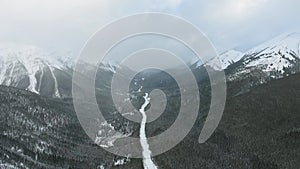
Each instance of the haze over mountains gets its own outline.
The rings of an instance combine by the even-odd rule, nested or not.
[[[71,97],[71,84],[74,61],[75,57],[68,53],[63,54],[53,53],[49,53],[43,50],[33,46],[19,46],[11,48],[0,47],[0,84],[8,86],[13,86],[19,88],[28,90],[49,97]],[[299,71],[298,65],[300,58],[300,34],[296,33],[287,34],[281,35],[273,39],[243,53],[235,50],[229,50],[219,55],[222,65],[222,67],[216,67],[215,63],[214,65],[215,59],[205,64],[217,70],[230,69],[230,72],[227,76],[229,81],[240,80],[245,77],[250,76],[250,72],[259,72],[260,76],[265,76],[266,79],[262,79],[259,81],[265,81],[272,78],[274,79],[282,77]],[[102,65],[102,68],[113,73],[116,69],[116,65],[110,64]],[[191,66],[195,68],[203,66],[200,61]]]
[[[228,100],[223,118],[217,130],[206,144],[198,144],[197,139],[210,103],[210,88],[208,82],[204,80],[198,82],[202,102],[196,124],[184,141],[173,149],[153,159],[159,168],[216,168],[229,169],[233,168],[250,169],[262,169],[297,168],[299,153],[299,99],[297,99],[300,78],[299,73],[299,54],[300,36],[294,33],[282,35],[274,39],[243,53],[238,51],[230,50],[220,55],[220,59],[223,64],[221,68],[216,67],[213,60],[203,65],[199,61],[190,66],[195,75],[202,76],[204,67],[211,67],[217,70],[225,69],[228,85]],[[97,99],[105,103],[99,107],[106,112],[107,124],[99,124],[100,131],[95,140],[88,139],[78,121],[72,104],[71,91],[73,68],[73,58],[67,54],[48,53],[38,48],[29,46],[14,48],[0,48],[0,83],[10,87],[0,86],[0,114],[1,118],[0,133],[0,167],[13,168],[98,168],[104,169],[119,168],[142,169],[142,160],[115,156],[105,151],[95,144],[114,147],[114,141],[123,136],[114,134],[116,129],[126,135],[138,136],[139,124],[130,123],[120,115],[112,107],[109,82],[118,65],[110,64],[100,64],[99,77],[96,78]],[[149,89],[160,87],[166,91],[166,95],[170,100],[162,117],[152,123],[147,124],[147,136],[157,135],[170,126],[176,117],[176,112],[180,102],[180,96],[178,90],[169,76],[161,72],[141,72],[132,83],[134,97],[132,99],[137,107],[141,106],[139,98]],[[107,140],[107,136],[113,138]],[[142,83],[144,88],[139,87]]]
[[[19,47],[0,48],[0,83],[3,85],[12,86],[23,89],[26,89],[44,96],[59,97],[68,96],[69,94],[65,93],[62,89],[68,87],[61,84],[66,81],[70,81],[71,74],[72,58],[69,54],[65,54],[61,55],[54,53],[48,53],[43,50],[33,46],[23,46]]]

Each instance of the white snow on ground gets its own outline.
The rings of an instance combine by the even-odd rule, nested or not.
[[[103,69],[113,73],[116,73],[116,69],[119,68],[120,68],[118,64],[111,61],[103,61],[105,62],[101,62],[103,63],[103,68],[102,66]]]
[[[273,51],[277,49],[287,49],[287,48],[296,52],[297,55],[299,55],[300,46],[300,33],[289,33],[287,34],[283,34],[272,39],[247,51],[245,54],[250,54],[266,49],[269,51]]]
[[[102,147],[107,148],[114,146],[114,142],[118,139],[127,137],[131,135],[132,133],[127,134],[123,134],[115,130],[113,126],[105,121],[106,122],[101,123],[100,125],[100,129],[97,134],[95,140],[95,144],[96,144]]]
[[[98,169],[105,169],[104,165],[101,165],[96,168]]]
[[[0,168],[3,169],[17,169],[19,168],[11,164],[3,162],[0,160]]]
[[[54,68],[53,68],[48,65],[51,71],[51,74],[54,80],[54,85],[55,95],[56,97],[60,97],[60,94],[58,88],[58,83],[56,78],[54,74]]]
[[[70,54],[60,55],[56,53],[50,53],[43,50],[37,47],[28,45],[5,45],[1,44],[0,49],[0,84],[3,84],[9,86],[13,85],[12,82],[17,82],[22,79],[26,74],[29,78],[29,85],[27,89],[35,93],[39,93],[39,86],[37,86],[37,82],[41,80],[41,78],[37,79],[35,75],[39,72],[42,72],[44,67],[49,67],[53,76],[54,76],[53,69],[62,69],[60,70],[66,69],[71,66],[70,64],[72,63]],[[55,96],[59,96],[58,90],[56,86]]]
[[[51,151],[49,151],[50,144],[46,143],[48,142],[42,141],[40,140],[38,143],[37,142],[35,147],[36,151],[37,151],[41,153],[44,153],[51,154]]]
[[[143,88],[143,86],[141,86],[138,90],[138,92],[141,92]]]
[[[6,70],[7,65],[5,64],[3,59],[0,55],[0,84],[3,84],[5,72],[4,70]]]
[[[252,49],[246,52],[247,58],[245,58],[244,64],[246,67],[250,67],[265,66],[264,71],[277,71],[281,73],[284,73],[284,69],[289,67],[293,65],[293,63],[300,55],[300,34],[296,33],[291,33],[293,34],[286,34],[279,36]]]
[[[211,67],[217,70],[224,70],[230,65],[242,59],[244,64],[246,68],[257,67],[261,67],[263,71],[268,72],[273,71],[277,71],[281,73],[285,73],[284,69],[293,66],[294,62],[296,62],[296,58],[300,58],[300,33],[290,33],[286,34],[283,34],[273,39],[255,47],[251,49],[244,53],[232,50],[227,51],[224,53],[220,54],[219,58],[215,58],[204,65],[206,65]],[[221,67],[217,66],[218,59],[221,63]],[[201,66],[200,62],[197,66]]]
[[[13,77],[13,73],[15,68],[15,62],[12,62],[12,67],[9,74],[9,78],[8,81],[5,82],[5,85],[10,85],[11,82],[12,84],[12,79],[11,78]],[[4,78],[3,77],[3,79],[4,79]]]
[[[225,69],[230,65],[240,60],[244,55],[243,53],[238,51],[233,50],[229,50],[225,52],[220,55],[221,62],[222,64],[222,68]]]
[[[42,81],[44,74],[44,70],[42,68],[40,78],[39,77],[39,82],[38,91],[41,91],[41,87]]]
[[[265,68],[262,70],[267,72],[272,71],[279,71],[280,73],[284,73],[284,68],[286,68],[290,67],[293,63],[289,62],[291,61],[295,61],[295,58],[290,55],[285,55],[285,59],[284,57],[283,59],[281,55],[272,55],[272,57],[269,56],[271,55],[264,55],[266,56],[261,56],[260,58],[247,63],[246,64],[246,68],[259,66],[260,65],[265,65]]]
[[[151,158],[151,152],[149,148],[149,145],[147,141],[146,132],[146,128],[147,116],[145,112],[145,109],[150,102],[150,98],[148,97],[148,93],[146,93],[144,97],[145,102],[144,103],[139,110],[142,115],[142,118],[140,130],[140,142],[143,149],[143,153],[142,151],[143,157],[143,163],[144,169],[156,169],[158,168],[154,163]]]
[[[114,166],[119,166],[127,164],[127,163],[131,161],[129,160],[131,159],[127,158],[123,157],[125,158],[118,159],[115,161],[114,162]]]
[[[225,52],[221,54],[220,54],[219,58],[215,58],[210,61],[205,65],[207,65],[215,69],[216,70],[223,70],[227,68],[230,65],[238,61],[244,56],[242,52],[237,51],[233,50],[229,50]],[[218,63],[221,62],[221,67],[218,66]]]

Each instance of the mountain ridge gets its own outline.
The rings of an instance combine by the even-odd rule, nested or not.
[[[74,70],[75,58],[70,53],[62,54],[47,52],[34,46],[21,46],[13,47],[0,48],[0,84],[17,87],[22,89],[26,89],[33,92],[45,96],[62,98],[71,96],[72,75]],[[280,78],[300,71],[300,33],[283,34],[263,43],[244,52],[233,50],[229,50],[222,53],[217,57],[208,62],[203,65],[199,60],[189,66],[193,70],[203,67],[208,66],[218,71],[225,70],[228,81],[239,81],[253,76],[253,72],[259,72],[256,78],[259,78],[255,84],[265,83],[271,79]],[[120,66],[113,62],[107,62],[100,65],[102,73],[104,72],[107,76],[112,76]],[[217,67],[215,63],[221,61],[221,67]],[[202,69],[196,76],[203,74]]]

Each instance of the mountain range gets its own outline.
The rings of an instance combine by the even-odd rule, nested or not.
[[[201,96],[201,105],[198,118],[191,132],[180,144],[170,151],[153,158],[158,167],[170,169],[177,168],[222,168],[261,169],[298,168],[299,148],[299,99],[297,98],[300,79],[299,51],[300,35],[295,33],[280,36],[245,52],[230,50],[220,54],[221,67],[216,67],[215,63],[216,58],[207,63],[196,62],[190,66],[197,79]],[[110,63],[100,64],[96,81],[97,100],[103,103],[99,107],[108,121],[106,124],[99,124],[102,133],[114,139],[106,139],[100,134],[93,140],[89,139],[82,129],[78,121],[72,104],[71,89],[73,69],[73,57],[70,53],[64,54],[50,53],[33,46],[23,46],[15,48],[0,48],[0,55],[0,115],[1,119],[0,132],[0,168],[98,168],[102,169],[113,168],[142,168],[142,160],[119,157],[106,152],[96,145],[113,146],[115,140],[123,136],[115,134],[115,130],[127,135],[138,136],[139,124],[130,123],[119,114],[113,106],[109,83],[118,66]],[[168,100],[165,111],[159,119],[147,124],[147,136],[153,136],[161,133],[171,126],[176,118],[180,97],[175,81],[167,74],[160,71],[151,71],[138,74],[132,82],[133,96],[130,101],[138,108],[143,103],[139,100],[144,92],[158,87],[164,91]],[[205,68],[212,68],[216,70],[224,70],[226,74],[228,91],[227,102],[223,118],[218,128],[211,138],[204,144],[198,144],[197,139],[210,105],[210,89],[207,78],[201,76],[205,73]]]
[[[66,81],[71,82],[72,69],[71,65],[71,56],[67,54],[60,55],[53,53],[49,53],[39,48],[32,46],[17,46],[19,47],[0,48],[0,84],[19,88],[24,89],[40,94],[44,96],[55,97],[60,97],[69,96],[71,92],[66,92],[70,86],[69,84],[65,83]]]
[[[0,84],[28,90],[43,96],[60,98],[71,97],[71,84],[74,62],[75,64],[74,57],[71,53],[61,54],[47,52],[39,48],[32,46],[21,46],[15,47],[0,48]],[[300,71],[299,69],[300,53],[300,34],[296,33],[292,33],[282,35],[255,47],[245,52],[241,52],[234,50],[229,50],[220,54],[219,58],[215,58],[207,63],[203,64],[199,61],[190,66],[195,69],[207,66],[217,70],[225,70],[227,75],[227,81],[242,81],[248,79],[252,79],[251,86],[265,83],[270,80],[280,78]],[[109,63],[101,65],[102,70],[114,73],[116,69],[117,65]],[[217,67],[215,63],[216,59],[220,60],[222,64],[221,67]]]

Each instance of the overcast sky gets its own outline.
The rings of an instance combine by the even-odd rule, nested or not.
[[[140,12],[164,12],[180,16],[191,22],[204,32],[213,43],[220,53],[228,49],[234,49],[244,51],[264,41],[283,33],[292,32],[300,32],[300,0],[196,0],[0,0],[0,44],[14,43],[18,44],[33,45],[54,50],[71,50],[76,53],[80,50],[88,38],[96,31],[104,25],[115,19],[128,15]]]

